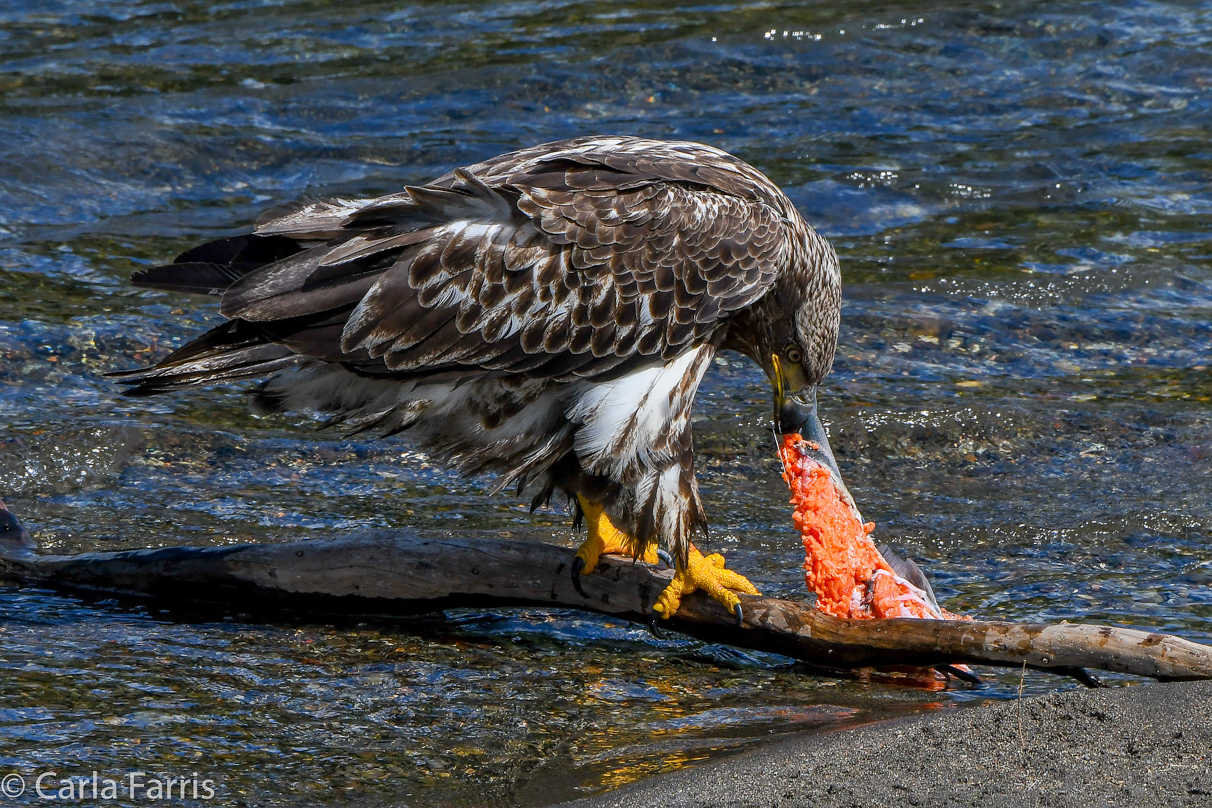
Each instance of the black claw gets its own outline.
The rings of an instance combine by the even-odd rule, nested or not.
[[[973,673],[951,665],[936,666],[935,670],[973,685],[982,685],[983,681],[980,677]]]
[[[662,633],[658,627],[656,614],[652,614],[650,617],[649,629],[653,637],[659,640],[663,640],[667,637]]]
[[[658,548],[656,552],[659,560],[669,567],[674,567],[674,560],[670,553],[662,549]]]
[[[1085,669],[1080,667],[1064,667],[1062,668],[1051,668],[1050,672],[1062,675],[1067,675],[1073,678],[1083,685],[1088,688],[1104,688],[1108,686],[1105,682]]]
[[[738,627],[744,627],[744,618],[741,604],[738,602],[733,609]]]
[[[586,564],[585,559],[580,556],[576,556],[573,561],[571,571],[571,576],[574,587],[579,594],[583,597],[589,597],[582,587],[580,578],[581,572]]]

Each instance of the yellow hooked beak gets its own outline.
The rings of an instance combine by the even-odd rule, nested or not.
[[[774,390],[774,417],[776,429],[780,435],[799,434],[802,438],[820,446],[811,452],[812,457],[829,469],[835,486],[844,500],[858,513],[858,509],[844,482],[829,443],[826,431],[819,418],[817,404],[817,387],[807,385],[791,386],[797,379],[790,379],[777,355],[772,355],[772,363]],[[804,394],[788,395],[788,389],[806,389]],[[798,380],[802,380],[802,371],[800,371]],[[794,367],[793,374],[800,369]]]
[[[808,397],[789,394],[789,391],[798,391],[809,386],[804,383],[802,370],[796,365],[784,365],[777,354],[771,354],[772,382],[774,386],[774,416],[776,427],[781,434],[789,434],[801,431],[809,416],[805,407],[815,408],[815,387],[810,391]]]

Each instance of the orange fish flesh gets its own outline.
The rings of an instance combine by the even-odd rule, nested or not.
[[[809,455],[819,447],[796,434],[784,436],[780,451],[786,481],[791,489],[791,503],[794,507],[793,520],[802,537],[806,555],[804,566],[807,586],[817,597],[817,607],[834,617],[860,619],[905,617],[931,619],[961,619],[938,607],[927,592],[898,575],[870,538],[875,523],[863,523],[851,500],[843,498],[834,484],[829,470]]]

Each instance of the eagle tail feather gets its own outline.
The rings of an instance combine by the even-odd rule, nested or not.
[[[271,343],[254,326],[240,321],[229,321],[214,328],[168,355],[153,366],[105,374],[128,388],[122,392],[128,396],[143,397],[194,386],[261,377],[295,365],[305,360],[285,347]]]

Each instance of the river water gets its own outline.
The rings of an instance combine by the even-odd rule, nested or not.
[[[50,550],[72,552],[184,543],[267,542],[402,525],[429,532],[578,542],[561,511],[537,512],[446,472],[399,439],[344,438],[303,415],[256,420],[235,387],[124,401],[101,373],[154,359],[219,319],[214,300],[132,289],[128,275],[204,239],[240,232],[263,208],[307,194],[380,194],[509,149],[577,134],[624,133],[704,141],[736,153],[769,174],[839,250],[847,285],[841,347],[822,404],[850,488],[882,537],[919,559],[948,609],[988,618],[1103,621],[1212,640],[1212,232],[1212,3],[930,2],[780,4],[616,2],[53,2],[0,2],[0,494]],[[651,636],[642,628],[558,610],[456,613],[400,624],[274,624],[174,615],[0,584],[0,772],[122,775],[133,770],[213,777],[223,805],[546,805],[735,751],[772,737],[1018,695],[1020,672],[984,670],[987,687],[928,693],[885,680],[817,677],[776,658]],[[769,385],[739,356],[722,356],[699,394],[694,425],[711,540],[767,593],[803,598],[802,557],[769,433]],[[1029,672],[1021,686],[1030,694],[1074,686],[1059,677]]]

